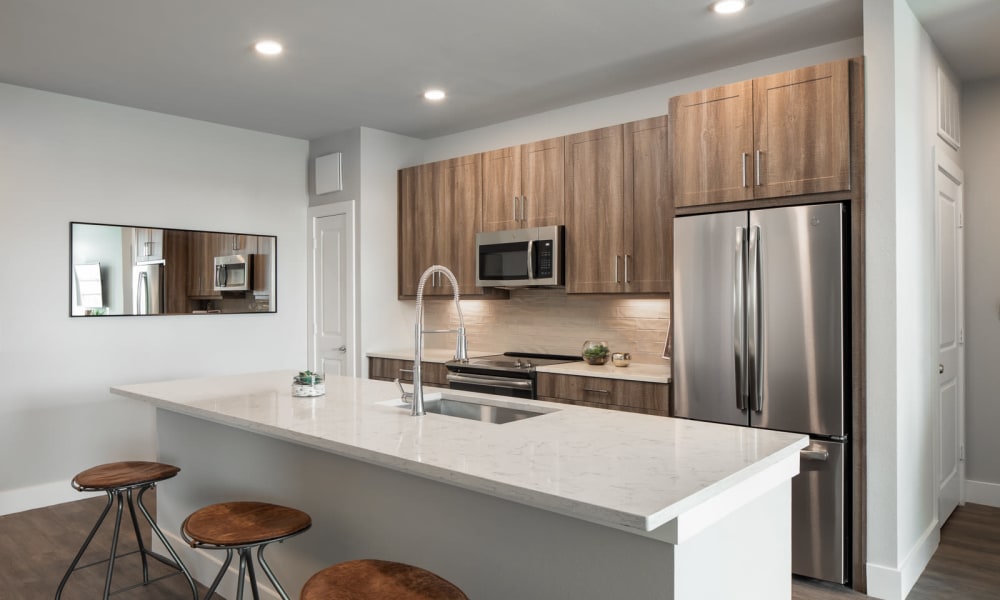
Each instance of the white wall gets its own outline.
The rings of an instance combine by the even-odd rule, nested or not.
[[[881,598],[905,598],[939,543],[934,465],[934,429],[936,425],[937,297],[935,286],[933,152],[943,153],[958,163],[959,156],[936,136],[936,83],[938,66],[948,69],[905,1],[866,0],[864,7],[867,102],[866,284],[868,440],[868,594]]]
[[[857,38],[671,82],[472,130],[428,140],[425,152],[419,162],[428,162],[535,141],[666,114],[670,97],[680,94],[797,68],[862,55],[862,38]]]
[[[997,275],[997,257],[1000,246],[997,225],[1000,221],[1000,173],[996,163],[1000,153],[1000,78],[964,85],[962,92],[962,149],[966,181],[965,207],[966,275],[966,446],[967,501],[1000,506],[1000,439],[995,432],[1000,420],[1000,403],[997,399],[1000,388],[1000,371],[996,366],[996,357],[1000,355],[1000,279]]]
[[[81,497],[68,483],[78,471],[100,463],[126,459],[153,459],[156,454],[153,411],[143,404],[109,395],[110,385],[202,375],[297,367],[305,364],[305,282],[306,142],[7,85],[0,84],[0,266],[4,278],[0,295],[0,457],[0,515]],[[69,318],[69,221],[105,222],[278,235],[277,314],[194,316]]]

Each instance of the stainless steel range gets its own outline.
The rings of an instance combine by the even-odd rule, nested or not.
[[[447,378],[450,389],[469,391],[522,398],[536,399],[536,367],[583,360],[580,356],[575,356],[510,352],[502,354],[473,358],[466,361],[450,361],[445,364],[449,371]]]

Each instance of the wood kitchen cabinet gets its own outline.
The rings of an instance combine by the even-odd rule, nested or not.
[[[669,293],[671,284],[672,224],[673,211],[669,191],[667,117],[663,116],[569,136],[566,140],[566,289],[568,293]]]
[[[483,153],[483,231],[490,231],[563,224],[564,204],[564,138],[560,137]]]
[[[537,373],[537,391],[538,399],[542,400],[662,416],[668,416],[669,408],[669,384],[636,381],[613,378],[592,377],[546,373]]]
[[[221,298],[221,293],[214,290],[215,265],[214,263],[215,257],[230,253],[229,248],[229,236],[225,234],[200,232],[189,232],[190,237],[188,263],[188,295],[197,298]]]
[[[398,229],[398,291],[401,298],[416,296],[420,276],[430,265],[439,264],[447,267],[455,274],[461,295],[484,295],[484,289],[475,287],[475,235],[482,227],[482,154],[467,156],[399,170]],[[425,283],[424,296],[451,296],[455,293],[444,276],[436,275]]]
[[[850,190],[850,109],[849,61],[843,60],[795,70],[674,97],[669,104],[674,205],[679,207]]]
[[[133,228],[133,238],[132,242],[133,258],[134,264],[141,264],[145,262],[152,262],[159,261],[164,259],[164,230],[156,228]]]
[[[374,380],[391,381],[397,378],[402,382],[413,382],[412,370],[413,366],[413,360],[405,360],[374,357],[369,357],[369,378]],[[446,366],[442,363],[421,361],[422,384],[440,387],[449,387],[446,377],[448,372]]]

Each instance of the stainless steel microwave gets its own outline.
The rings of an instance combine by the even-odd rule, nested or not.
[[[215,257],[214,261],[215,269],[215,278],[214,291],[248,291],[253,289],[252,271],[254,254],[235,254]]]
[[[501,287],[562,286],[564,282],[563,271],[564,226],[541,227],[476,233],[476,287]]]

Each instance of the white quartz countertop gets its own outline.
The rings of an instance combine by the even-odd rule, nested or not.
[[[632,362],[626,367],[617,367],[609,360],[605,365],[591,365],[582,361],[544,366],[536,368],[536,372],[592,377],[608,378],[657,383],[671,383],[671,377],[670,360],[665,360],[659,364],[640,363]]]
[[[536,401],[511,399],[449,390],[449,395],[501,405],[551,411],[543,415],[500,425],[435,414],[414,417],[391,401],[399,396],[393,383],[344,377],[328,377],[324,397],[298,398],[290,396],[293,370],[115,386],[112,393],[148,402],[157,407],[254,432],[581,519],[638,533],[671,530],[677,535],[678,517],[692,510],[703,521],[707,512],[720,513],[720,502],[743,502],[756,481],[776,482],[789,479],[798,470],[798,451],[808,443],[807,436]],[[439,389],[425,388],[429,398]]]

